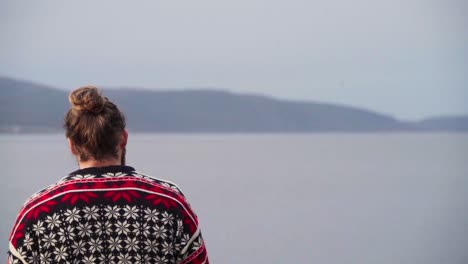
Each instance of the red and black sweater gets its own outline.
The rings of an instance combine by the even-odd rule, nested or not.
[[[77,170],[53,185],[35,194],[25,203],[18,216],[9,239],[9,263],[179,263],[186,264],[209,263],[205,245],[202,238],[197,218],[186,199],[177,186],[172,183],[150,177],[135,171],[131,166],[110,166]]]

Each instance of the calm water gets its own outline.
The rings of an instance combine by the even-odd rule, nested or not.
[[[176,135],[130,134],[127,158],[129,164],[146,173],[177,182],[188,197],[199,216],[212,263],[318,263],[329,264],[354,263],[359,264],[392,263],[468,263],[468,134],[327,134],[291,135]],[[68,153],[63,135],[0,135],[0,150],[2,175],[0,240],[5,253],[7,246],[7,237],[16,214],[24,201],[30,194],[64,176],[77,168],[76,163]]]

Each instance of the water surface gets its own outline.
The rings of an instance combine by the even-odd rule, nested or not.
[[[145,173],[176,182],[182,189],[198,214],[212,263],[318,263],[329,264],[354,263],[359,264],[392,263],[468,263],[468,252],[468,138],[468,134],[315,134],[293,135],[186,135],[130,134],[127,156],[128,164]],[[2,176],[0,240],[5,253],[7,246],[7,237],[15,217],[24,200],[34,192],[52,183],[78,167],[68,151],[63,135],[0,135],[0,151]]]

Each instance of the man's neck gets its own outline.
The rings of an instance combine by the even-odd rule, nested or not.
[[[79,161],[79,168],[82,169],[92,167],[103,167],[117,165],[121,165],[121,162],[117,159],[114,159],[110,160],[102,160],[98,161],[94,160],[89,160],[82,162],[83,161]]]

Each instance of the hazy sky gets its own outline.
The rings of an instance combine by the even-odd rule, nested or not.
[[[363,107],[410,120],[436,115],[468,113],[468,1],[446,0],[319,0],[262,1],[258,0],[210,1],[115,1],[35,1],[1,0],[0,5],[0,75],[26,79],[67,89],[87,84],[102,86],[126,86],[165,89],[204,87],[228,89],[235,92],[264,94],[285,98],[331,102]]]

